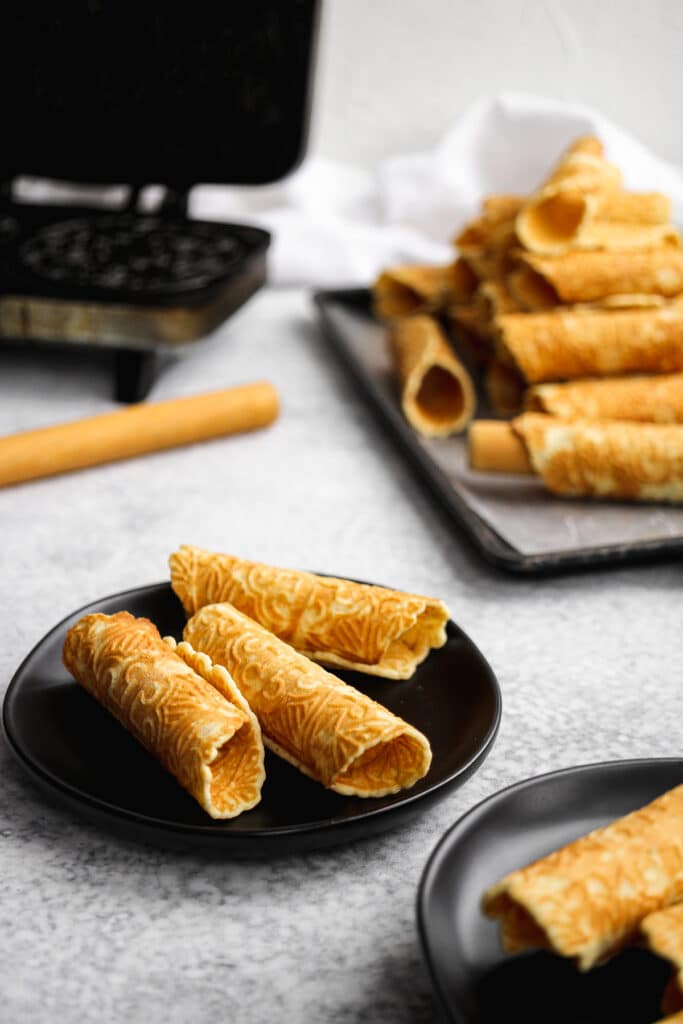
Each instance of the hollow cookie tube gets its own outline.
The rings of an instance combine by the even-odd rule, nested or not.
[[[616,952],[636,935],[639,924],[646,915],[681,900],[683,896],[683,786],[679,785],[640,809],[586,835],[527,866],[510,873],[483,893],[482,906],[485,915],[500,921],[502,944],[507,952],[514,953],[533,948],[547,949],[573,960],[584,972]]]
[[[517,370],[525,382],[531,384],[588,377],[621,376],[633,373],[669,373],[683,370],[683,301],[677,300],[653,309],[575,309],[527,313],[511,313],[498,316],[495,321],[498,356]]]
[[[298,652],[229,604],[206,605],[187,622],[183,639],[227,669],[259,720],[266,745],[300,770],[340,794],[377,798],[410,787],[426,774],[432,758],[428,740],[416,729]]]
[[[506,285],[510,295],[517,304],[519,311],[533,312],[555,310],[563,304],[556,290],[544,277],[529,266],[521,265],[507,276]],[[667,303],[667,297],[653,293],[614,293],[570,304],[577,310],[630,310],[659,308]],[[515,310],[500,310],[502,314]]]
[[[644,501],[683,502],[683,426],[619,421],[571,420],[530,412],[517,417],[509,423],[497,423],[483,428],[479,420],[470,429],[469,452],[471,468],[492,472],[533,472],[540,476],[548,490],[555,495],[605,497]],[[525,449],[526,467],[520,446]]]
[[[468,451],[470,468],[478,471],[526,474],[534,472],[524,443],[517,435],[509,422],[494,420],[476,420],[471,423],[468,433]]]
[[[683,293],[683,252],[679,247],[666,245],[642,249],[611,251],[573,251],[557,256],[541,256],[530,253],[516,252],[517,263],[527,272],[523,277],[516,277],[510,282],[513,293],[529,308],[556,303],[570,304],[596,302],[610,296],[637,295],[649,295],[671,298]],[[523,282],[524,292],[520,294],[519,281]]]
[[[463,260],[459,259],[446,266],[414,265],[403,265],[387,269],[375,281],[372,288],[374,313],[380,319],[388,321],[418,314],[444,311],[451,303],[467,302],[478,284],[474,275]]]
[[[372,585],[249,561],[229,554],[211,552],[189,545],[182,545],[169,559],[172,586],[189,617],[203,606],[227,602],[312,660],[392,679],[408,679],[433,648],[443,647],[447,638],[448,609],[440,600]]]
[[[259,800],[265,775],[263,746],[258,722],[225,668],[212,665],[207,656],[192,650],[187,644],[175,645],[162,639],[152,621],[123,612],[111,615],[87,614],[68,630],[63,647],[63,663],[76,680],[148,749],[213,818],[231,818],[253,807]],[[118,765],[112,764],[109,769],[115,774]]]
[[[597,138],[586,136],[572,143],[541,187],[527,200],[516,217],[515,225],[517,236],[524,247],[534,252],[549,253],[561,252],[576,242],[599,211],[601,202],[606,194],[620,189],[621,173],[604,158],[603,147]]]
[[[393,326],[389,338],[397,374],[403,412],[409,423],[420,433],[429,437],[441,437],[462,431],[473,416],[476,403],[475,391],[470,375],[450,347],[436,320],[426,316],[417,316],[396,322]]]
[[[278,399],[276,390],[267,382],[257,382],[219,391],[156,403],[140,404],[98,416],[0,438],[0,486],[47,476],[266,426],[278,416]]]
[[[536,385],[527,390],[524,400],[524,408],[528,411],[542,412],[567,419],[577,418],[602,420],[607,419],[659,423],[683,423],[683,372],[674,374],[644,375],[580,380]]]
[[[611,190],[606,192],[598,202],[596,216],[599,221],[619,222],[634,225],[658,225],[670,223],[672,214],[672,204],[669,197],[659,192],[635,192],[616,190]],[[499,223],[505,220],[514,220],[527,201],[527,197],[516,194],[491,194],[482,199],[483,218],[490,223]]]

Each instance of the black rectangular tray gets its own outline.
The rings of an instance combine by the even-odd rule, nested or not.
[[[419,437],[407,423],[400,409],[386,353],[386,328],[372,316],[369,290],[363,288],[316,291],[314,299],[328,344],[359,383],[361,391],[418,473],[427,482],[457,526],[489,562],[510,572],[528,575],[683,558],[683,509],[616,502],[605,503],[554,498],[543,491],[540,482],[502,477],[494,482],[477,480],[465,467],[464,440],[456,438],[432,440]],[[506,539],[506,531],[523,537],[527,522],[531,537],[535,523],[548,528],[548,545],[531,541],[531,551]],[[552,538],[565,532],[561,545],[554,547]],[[600,539],[593,544],[591,534]]]

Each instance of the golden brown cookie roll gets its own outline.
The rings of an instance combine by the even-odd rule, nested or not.
[[[611,310],[555,310],[551,312],[505,314],[495,319],[500,357],[516,368],[525,381],[530,384],[569,379],[640,373],[667,373],[683,370],[683,302],[675,301],[655,309]]]
[[[633,224],[614,221],[593,220],[587,225],[576,243],[576,250],[603,250],[612,252],[615,258],[619,258],[625,250],[650,250],[669,247],[681,249],[681,236],[673,224]]]
[[[169,558],[172,586],[189,616],[205,605],[227,601],[312,660],[389,678],[408,679],[431,650],[445,645],[448,610],[440,600],[331,577],[324,577],[296,570],[282,569],[224,554],[215,554],[196,547],[184,545]]]
[[[604,158],[603,148],[598,139],[589,136],[577,140],[571,144],[542,186],[526,201],[516,218],[516,232],[522,245],[535,252],[549,253],[558,252],[575,243],[592,219],[597,216],[601,201],[607,193],[620,190],[621,172]]]
[[[588,496],[677,503],[683,501],[683,426],[618,421],[564,420],[536,413],[525,413],[508,424],[495,421],[475,421],[470,429],[469,456],[471,468],[485,471],[528,472],[529,468],[543,479],[545,486],[554,494],[566,496]],[[522,442],[526,455],[526,465],[520,446]]]
[[[63,663],[79,683],[122,723],[163,765],[213,818],[232,818],[258,803],[265,775],[263,745],[257,720],[226,670],[182,643],[175,651],[172,644],[163,640],[152,622],[123,611],[112,615],[94,614],[83,617],[67,633],[63,650]]]
[[[675,971],[664,993],[662,1010],[668,1014],[683,1008],[683,902],[648,915],[640,922],[640,933],[648,949],[657,955],[671,962]]]
[[[379,318],[388,321],[422,313],[437,313],[446,309],[453,304],[468,302],[477,285],[477,278],[463,260],[459,259],[446,266],[407,265],[391,268],[383,272],[372,286],[374,314]]]
[[[155,403],[139,404],[94,417],[0,438],[0,486],[51,475],[266,426],[278,416],[278,397],[274,388],[265,381],[224,390]]]
[[[432,756],[427,739],[417,730],[302,655],[228,603],[205,606],[187,622],[184,638],[228,669],[258,717],[266,744],[284,759],[337,793],[366,797],[380,797],[413,785],[427,773]]]
[[[473,297],[473,304],[479,315],[480,321],[487,331],[491,328],[492,323],[496,316],[511,312],[520,312],[523,308],[510,292],[503,281],[482,281]]]
[[[505,284],[510,294],[519,307],[519,311],[534,312],[552,310],[563,305],[556,291],[547,280],[528,266],[520,266],[507,275]],[[606,310],[654,308],[666,304],[668,300],[661,294],[611,294],[586,302],[567,304],[575,311],[588,309],[597,310]]]
[[[389,341],[395,367],[403,412],[410,425],[420,433],[429,437],[445,436],[462,431],[474,413],[476,402],[475,390],[469,373],[454,353],[436,320],[426,316],[416,316],[395,321],[389,333]]]
[[[659,192],[646,193],[611,190],[604,194],[598,203],[596,213],[597,220],[622,222],[628,224],[667,224],[671,221],[672,205],[670,198]],[[482,211],[486,219],[490,222],[514,220],[526,202],[526,197],[515,194],[492,194],[482,199]]]
[[[485,892],[481,903],[487,916],[500,920],[503,948],[513,954],[532,948],[547,949],[574,960],[581,970],[586,970],[613,954],[635,935],[640,921],[648,914],[683,898],[683,785],[659,797],[647,806],[596,830],[524,868],[512,872]]]
[[[640,250],[584,252],[574,251],[558,256],[543,256],[515,251],[516,262],[528,271],[521,279],[524,285],[524,293],[520,297],[520,277],[514,278],[511,283],[515,296],[527,305],[532,302],[575,304],[599,301],[610,295],[657,295],[668,299],[683,292],[683,251],[673,245]]]
[[[525,409],[564,418],[611,419],[658,423],[683,423],[683,373],[655,375],[643,375],[619,378],[590,379],[560,383],[535,385],[526,392],[524,403]]]
[[[529,474],[534,472],[526,447],[522,439],[517,435],[509,422],[483,419],[473,421],[468,431],[468,455],[470,468],[478,471]]]
[[[470,225],[455,239],[462,260],[479,280],[502,280],[513,266],[513,254],[517,251],[518,239],[512,221],[491,225],[483,224],[479,219]]]

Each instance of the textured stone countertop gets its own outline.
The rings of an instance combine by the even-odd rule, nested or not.
[[[681,564],[631,568],[536,581],[501,576],[466,548],[385,435],[321,339],[308,296],[298,291],[265,291],[215,334],[164,372],[150,397],[164,398],[268,377],[282,393],[282,417],[268,430],[0,490],[2,545],[0,690],[4,690],[21,659],[48,629],[71,610],[102,595],[166,577],[166,555],[182,541],[285,565],[306,566],[440,596],[489,660],[503,688],[504,714],[498,741],[479,773],[405,828],[337,849],[263,862],[206,859],[124,841],[73,816],[36,790],[0,744],[0,1020],[11,1022],[182,1024],[231,1020],[252,1024],[269,1021],[394,1024],[433,1021],[435,1009],[415,930],[415,894],[421,871],[437,839],[466,809],[503,786],[546,770],[606,759],[679,755],[683,746],[683,644],[681,629]],[[111,381],[107,366],[71,355],[1,352],[0,431],[5,433],[110,410]]]

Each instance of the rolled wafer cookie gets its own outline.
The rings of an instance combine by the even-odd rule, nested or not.
[[[484,196],[481,203],[482,216],[489,224],[514,221],[527,197],[517,194],[499,193]]]
[[[516,474],[533,474],[534,470],[524,442],[514,430],[510,422],[506,421],[478,419],[472,422],[468,432],[468,456],[470,468],[482,472],[496,472]]]
[[[232,606],[226,603],[206,606],[189,619],[183,635],[190,644],[227,668],[259,719],[265,741],[272,750],[304,772],[338,793],[366,797],[382,797],[413,785],[426,774],[432,758],[428,740],[420,732],[359,691],[324,670]]]
[[[543,858],[506,876],[483,893],[482,906],[486,915],[500,921],[502,944],[507,952],[514,953],[533,948],[547,949],[574,960],[581,970],[588,970],[620,949],[636,935],[639,924],[645,916],[683,898],[683,786],[678,786],[640,809],[582,837]]]
[[[431,650],[445,645],[449,613],[444,603],[436,599],[332,577],[324,577],[297,570],[283,569],[183,544],[169,559],[172,586],[189,616],[205,605],[227,601],[308,657],[316,661],[395,679],[409,678]]]
[[[557,495],[605,497],[632,500],[678,503],[683,501],[683,426],[618,421],[566,420],[537,413],[525,413],[508,423],[496,421],[475,421],[470,428],[468,449],[471,468],[492,472],[533,472],[540,476],[548,490]]]
[[[503,234],[514,230],[514,222],[516,214],[514,203],[509,197],[490,197],[488,201],[484,200],[484,209],[481,215],[469,221],[461,228],[453,239],[453,243],[459,251],[479,248],[484,249],[493,244],[501,237],[501,229],[503,229]]]
[[[523,279],[527,300],[535,294],[548,304],[552,302],[570,304],[593,302],[602,300],[611,295],[644,295],[649,294],[670,298],[683,293],[683,251],[673,245],[615,252],[605,251],[571,251],[558,256],[541,256],[531,253],[515,252],[516,262],[528,271]],[[514,279],[513,289],[519,295],[519,279]]]
[[[549,253],[560,252],[576,242],[599,211],[601,201],[607,193],[620,190],[621,176],[620,171],[605,159],[602,145],[597,138],[588,136],[576,140],[568,148],[542,186],[528,198],[517,215],[515,224],[517,236],[524,247],[534,252]]]
[[[661,192],[635,192],[610,190],[603,197],[599,203],[596,217],[601,220],[619,222],[631,224],[666,224],[671,221],[672,213],[672,203],[670,198]]]
[[[641,375],[618,378],[589,379],[562,383],[536,385],[527,390],[524,400],[524,408],[528,411],[542,412],[563,418],[608,419],[658,423],[683,423],[683,373],[654,375]]]
[[[661,248],[659,247],[681,249],[681,237],[674,224],[635,224],[595,219],[588,224],[573,248],[577,250],[599,250],[612,252],[615,256],[623,251],[650,250]]]
[[[683,902],[648,915],[640,922],[640,933],[647,948],[657,955],[671,962],[675,972],[665,990],[662,1005],[663,1012],[670,1013],[683,1009]]]
[[[560,298],[551,284],[529,266],[519,266],[508,275],[505,282],[509,293],[518,306],[520,311],[535,312],[554,309],[562,305]],[[576,311],[583,309],[605,310],[654,308],[666,304],[667,300],[664,296],[656,294],[608,294],[600,298],[569,304]],[[500,310],[506,312],[515,310]]]
[[[512,267],[519,243],[512,220],[492,225],[486,225],[485,231],[471,226],[458,237],[457,245],[461,258],[479,280],[502,280]],[[474,241],[478,237],[482,237],[482,241]]]
[[[510,292],[505,282],[491,280],[480,283],[473,297],[473,303],[478,312],[482,322],[488,330],[496,316],[511,312],[520,312],[523,308]]]
[[[629,224],[667,224],[671,221],[672,211],[672,204],[669,197],[659,192],[633,192],[617,190],[609,190],[597,201],[596,218],[601,221],[611,221]],[[509,220],[513,220],[527,201],[527,197],[516,194],[492,194],[482,199],[482,213],[489,222]]]
[[[476,404],[475,389],[468,371],[454,353],[437,321],[425,315],[398,320],[393,324],[388,338],[394,362],[402,410],[407,420],[415,430],[428,437],[445,436],[462,431],[473,416]]]
[[[422,313],[437,313],[446,309],[452,304],[468,301],[477,284],[477,279],[469,267],[460,259],[446,266],[408,265],[394,267],[384,271],[374,283],[372,288],[374,313],[378,318],[389,321]]]
[[[512,313],[498,316],[495,321],[499,357],[516,368],[524,380],[530,384],[587,377],[614,376],[635,373],[668,373],[683,370],[683,301],[674,301],[654,309],[603,310],[563,309],[534,313]]]
[[[108,710],[148,749],[213,818],[231,818],[253,807],[259,800],[265,775],[263,745],[257,720],[225,668],[213,665],[206,655],[195,652],[189,645],[163,641],[153,623],[123,611],[112,615],[94,614],[83,617],[67,632],[63,650],[64,664],[78,682]]]

